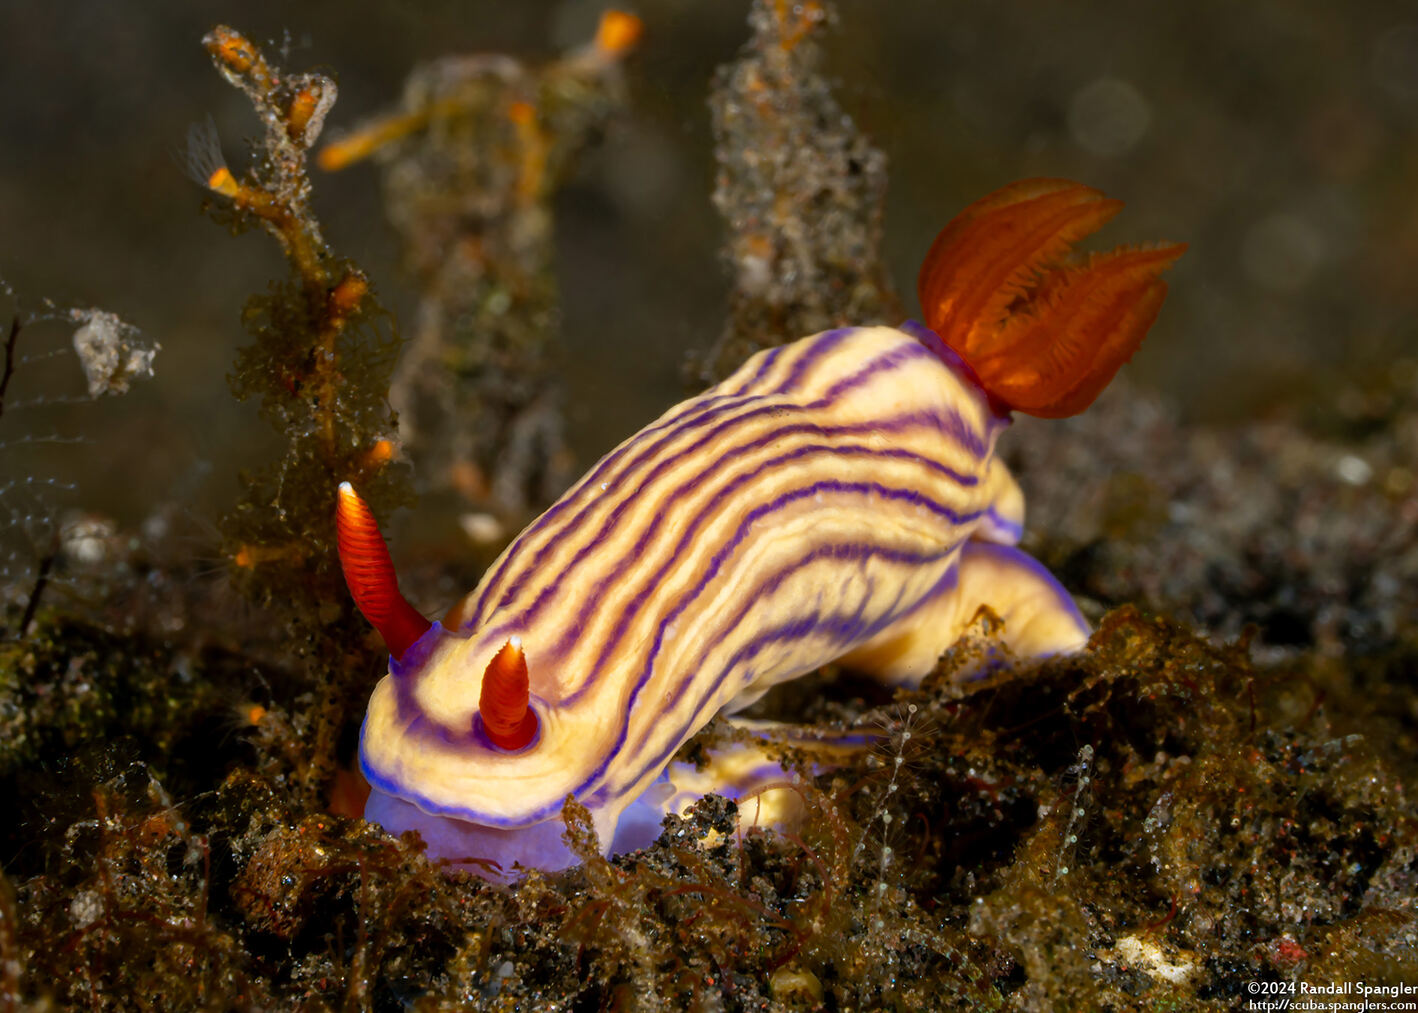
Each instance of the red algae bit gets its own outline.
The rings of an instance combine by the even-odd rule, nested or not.
[[[1158,277],[1186,250],[1185,244],[1164,244],[1148,248],[1121,248],[1077,262],[1071,245],[1100,229],[1123,205],[1082,184],[1056,179],[1030,179],[1011,184],[971,204],[942,230],[925,259],[917,284],[926,322],[969,364],[992,399],[1005,407],[1041,417],[1065,417],[1085,410],[1138,348],[1161,307],[1167,286]]]
[[[339,555],[348,588],[361,613],[379,632],[396,660],[432,626],[431,622],[421,614],[402,596],[388,551],[372,512],[349,483],[345,482],[339,486],[336,515]]]
[[[326,800],[326,811],[334,815],[355,818],[362,818],[371,788],[368,782],[359,770],[338,767],[328,789]]]
[[[525,207],[530,206],[540,199],[547,188],[548,178],[546,170],[551,138],[547,132],[538,122],[537,106],[528,101],[519,99],[508,103],[507,114],[518,136],[521,157],[518,163],[518,172],[515,190],[518,206]]]
[[[479,701],[479,711],[484,731],[495,746],[508,751],[516,751],[528,745],[536,735],[538,725],[535,713],[531,709],[528,667],[519,637],[514,636],[502,647],[489,664],[484,674]]]

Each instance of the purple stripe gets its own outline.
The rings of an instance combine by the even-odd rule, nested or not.
[[[1022,537],[1023,531],[1022,524],[1004,518],[992,505],[986,512],[992,524],[1016,544]]]
[[[557,516],[582,499],[583,494],[597,489],[606,472],[653,434],[669,430],[668,435],[627,464],[618,480],[624,481],[629,474],[678,435],[739,405],[767,396],[780,396],[793,390],[802,379],[808,369],[855,328],[847,328],[822,333],[799,359],[794,368],[781,384],[767,392],[742,393],[760,380],[785,351],[798,347],[800,341],[768,350],[754,375],[738,392],[700,395],[697,403],[670,419],[642,430],[634,438],[601,459],[580,484],[541,515],[517,537],[518,544],[549,526]],[[485,577],[468,627],[480,623],[489,597],[495,586],[505,578],[518,553],[508,552]],[[534,570],[550,548],[549,544],[540,549],[533,565]],[[577,524],[585,514],[585,505],[580,515],[570,520],[569,524]]]
[[[807,635],[820,628],[834,629],[846,648],[864,641],[919,608],[957,578],[954,566],[926,594],[898,613],[901,591],[890,609],[871,622],[861,621],[868,595],[854,614],[805,617],[769,630],[742,646],[704,694],[702,704],[674,737],[676,743],[639,768],[643,772],[665,762],[685,740],[707,702],[740,663],[757,655],[770,644]],[[506,828],[525,826],[549,818],[561,809],[561,797],[532,812],[515,818],[497,818],[469,808],[440,805],[368,766],[361,746],[361,765],[371,784],[389,794],[405,799],[432,813],[465,819],[485,825]],[[604,786],[590,799],[583,793],[603,777],[612,760],[624,747],[628,731],[629,713],[648,679],[663,639],[664,629],[687,606],[687,598],[681,598],[681,606],[661,623],[654,648],[630,698],[617,740],[587,777],[570,792],[590,805],[602,801],[610,789]],[[892,549],[875,549],[869,546],[823,546],[776,573],[767,583],[777,586],[792,571],[830,553],[843,552],[854,558],[876,557],[909,565],[919,565],[940,560],[956,550],[961,543],[955,543],[941,553],[915,554]],[[405,734],[412,738],[436,739],[455,748],[465,746],[476,738],[472,729],[457,733],[420,714],[411,721]],[[874,491],[889,498],[931,503],[909,491],[893,490],[870,483],[822,482],[783,496],[778,501],[802,498],[836,486],[849,487],[842,491]],[[744,538],[749,525],[759,517],[749,516],[729,544],[715,556],[717,568]],[[736,622],[743,621],[758,595],[750,595]],[[692,594],[696,597],[709,582],[706,578]],[[682,696],[687,680],[682,680],[675,697]],[[760,517],[769,512],[768,505],[755,512]]]
[[[701,703],[681,725],[670,746],[644,761],[634,773],[628,773],[615,785],[602,785],[592,798],[611,793],[633,783],[649,770],[667,763],[674,753],[707,719],[703,712],[731,674],[771,645],[826,631],[831,632],[842,646],[823,658],[823,663],[838,657],[911,614],[958,582],[958,566],[952,564],[927,593],[919,597],[906,608],[900,610],[900,593],[892,606],[874,620],[863,622],[861,605],[855,613],[806,616],[765,630],[737,650],[701,697]],[[868,546],[827,546],[830,551],[852,550],[852,558],[882,558],[914,567],[936,562],[960,548],[958,544],[942,553],[920,555],[894,550],[874,550]],[[778,587],[789,573],[828,553],[816,550],[776,574],[744,598],[752,604]],[[636,702],[633,694],[614,751],[619,752],[628,734],[629,714]],[[739,611],[730,629],[745,620],[752,609],[751,605]],[[677,702],[690,680],[683,680],[672,698]],[[745,674],[742,681],[745,687],[754,681]]]
[[[978,479],[959,474],[941,464],[902,449],[886,450],[857,446],[811,445],[802,447],[760,463],[755,469],[738,475],[694,516],[668,558],[621,613],[618,623],[602,645],[600,653],[582,688],[559,702],[560,707],[574,705],[595,682],[608,659],[668,573],[709,519],[720,510],[720,500],[765,473],[813,454],[883,457],[912,461],[966,487],[974,485]],[[391,664],[400,716],[412,723],[408,734],[435,734],[446,744],[464,744],[474,740],[472,729],[458,730],[428,721],[413,698],[417,677],[439,637],[425,636],[406,652],[405,658]],[[621,578],[624,572],[636,563],[667,513],[662,510],[630,552],[623,554],[614,572],[601,578],[587,595],[574,621],[565,625],[561,638],[554,647],[539,654],[548,663],[554,663],[581,633],[589,611],[598,607],[606,588]],[[538,612],[550,602],[568,571],[563,571],[522,614],[504,624],[506,631],[526,630]],[[751,512],[740,527],[737,538],[741,540],[749,525],[776,509],[773,504],[786,505],[808,493],[797,489]],[[864,424],[851,428],[885,432],[901,431],[913,423],[937,421],[934,415],[907,415],[892,423]],[[903,493],[944,512],[954,525],[977,518],[980,512],[962,515],[917,494]],[[692,491],[692,484],[732,460],[722,458],[669,498],[674,501]],[[807,487],[812,494],[845,484],[833,481]],[[648,663],[652,665],[663,635],[663,625]],[[711,576],[722,563],[723,549],[716,555]],[[754,442],[759,444],[779,437],[779,430]],[[705,587],[704,581],[689,593],[691,599]],[[499,637],[501,628],[487,631],[492,639]],[[582,551],[589,553],[603,533]],[[737,539],[729,544],[729,551],[738,544]]]
[[[410,802],[429,814],[461,819],[484,826],[506,829],[518,828],[543,821],[562,807],[564,798],[540,809],[530,817],[498,818],[482,812],[464,807],[442,805],[425,796],[413,791],[395,777],[386,775],[369,765],[364,743],[368,722],[367,715],[360,734],[359,762],[362,773],[373,788],[393,797]],[[415,728],[411,726],[408,733],[427,736],[428,732],[422,728]]]
[[[807,351],[799,357],[783,383],[778,389],[776,393],[786,393],[797,389],[809,370],[825,356],[836,349],[848,335],[857,332],[861,328],[849,327],[823,332],[808,340],[810,344]],[[801,343],[796,341],[792,345],[783,347],[792,347]]]
[[[960,513],[913,490],[894,489],[874,482],[845,482],[837,480],[824,480],[783,494],[749,513],[731,539],[716,552],[700,582],[682,596],[676,606],[661,620],[655,641],[630,696],[631,705],[648,680],[663,642],[665,628],[674,622],[709,586],[729,559],[748,536],[749,531],[757,521],[797,501],[822,492],[862,494],[924,507],[957,528],[982,516],[982,511]],[[943,552],[920,555],[887,549],[879,550],[876,554],[889,561],[927,561],[940,558],[956,550],[966,540],[963,536],[950,544]],[[844,559],[860,559],[872,555],[871,550],[850,542],[847,546],[821,546],[808,555],[812,558],[840,550]],[[747,596],[740,618],[754,605],[754,596]]]
[[[601,670],[651,596],[706,523],[721,511],[723,501],[751,482],[785,464],[816,455],[882,457],[911,461],[967,488],[976,484],[978,479],[960,474],[937,462],[905,450],[884,450],[865,446],[810,444],[767,460],[750,470],[733,477],[688,523],[678,543],[657,572],[647,578],[642,589],[621,612],[619,622],[603,644],[587,687]],[[550,656],[557,659],[567,650],[586,622],[586,612],[597,608],[606,589],[622,579],[626,571],[638,562],[648,544],[664,523],[677,523],[667,506],[694,492],[694,487],[707,476],[734,462],[727,454],[704,471],[692,477],[668,498],[632,549],[623,554],[615,569],[598,580],[593,590],[587,594],[574,622],[569,622]],[[531,607],[509,623],[509,628],[525,629],[558,588],[564,574],[541,592]],[[843,427],[860,432],[900,432],[924,420],[915,413],[890,422]],[[783,431],[775,431],[734,452],[756,449],[777,439]],[[569,706],[585,691],[583,687],[562,702]],[[604,535],[604,531],[583,552],[591,552]],[[925,421],[934,421],[936,417],[927,415]]]
[[[809,406],[814,408],[829,404],[843,394],[862,385],[879,373],[890,371],[912,361],[931,358],[929,351],[919,344],[903,346],[874,360],[865,368],[840,380],[827,390],[823,397]],[[972,432],[973,442],[967,447],[977,458],[988,452],[984,440]]]
[[[872,360],[866,367],[838,381],[822,398],[802,406],[761,405],[721,422],[693,444],[662,459],[647,478],[637,481],[635,491],[626,495],[611,514],[615,520],[622,516],[627,499],[643,494],[649,482],[685,453],[695,452],[725,433],[760,415],[785,412],[813,412],[827,407],[840,397],[879,374],[930,354],[922,345],[909,345]],[[509,606],[530,578],[539,572],[559,541],[554,532],[513,578],[511,572],[522,552],[517,551],[524,539],[547,526],[580,496],[577,492],[558,502],[521,534],[494,574],[484,580],[476,605],[465,628],[477,628],[485,622],[496,584],[511,579],[511,586],[498,594],[495,609]],[[693,431],[722,413],[720,409],[685,420],[628,465],[617,481],[625,484],[631,472],[647,463],[679,435]],[[979,460],[988,452],[987,442],[954,411],[941,421],[942,432]],[[600,533],[579,551],[558,577],[558,581],[583,560],[610,528],[604,524]],[[566,519],[567,529],[581,525],[592,504],[584,504],[576,516]],[[605,458],[581,489],[591,488],[612,458]],[[823,334],[824,341],[850,332],[842,331]],[[620,451],[625,452],[640,442],[639,437]],[[537,600],[538,604],[545,598],[546,588]],[[532,608],[533,615],[540,607],[540,603]]]
[[[777,362],[789,345],[779,345],[761,354],[759,365],[754,374],[728,394],[732,396],[742,396],[756,392],[751,389],[761,381]]]
[[[665,628],[672,623],[703,593],[744,540],[755,523],[801,499],[823,492],[867,494],[923,506],[958,527],[980,518],[982,512],[959,513],[915,491],[894,489],[872,482],[844,482],[837,480],[825,480],[787,492],[749,512],[731,539],[716,552],[699,582],[682,596],[675,608],[661,620],[654,644],[629,696],[632,702],[646,683],[663,642]],[[622,613],[621,619],[607,643],[612,645],[623,635],[632,618],[657,591],[659,582],[693,537],[696,530],[688,529],[668,561]],[[572,705],[593,686],[610,653],[605,647],[584,686],[563,700],[563,705]],[[951,548],[964,541],[963,535]]]
[[[583,479],[521,532],[513,544],[513,551],[507,552],[497,564],[483,576],[478,599],[467,627],[474,627],[481,619],[488,597],[518,559],[520,553],[515,550],[533,536],[548,528],[560,515],[582,501],[584,495],[599,490],[600,481],[608,470],[641,445],[642,439],[668,429],[670,434],[626,465],[626,474],[678,435],[677,427],[687,431],[698,423],[718,416],[741,405],[753,403],[754,398],[743,399],[728,394],[708,398],[672,419],[645,429],[634,438],[602,458]],[[550,543],[539,550],[533,566],[539,564],[550,547]],[[583,518],[585,509],[585,503],[581,514],[567,522],[573,526]]]

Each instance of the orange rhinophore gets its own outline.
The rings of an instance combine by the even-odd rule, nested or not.
[[[530,708],[530,686],[528,669],[520,638],[515,636],[509,639],[488,664],[482,682],[479,703],[479,712],[484,732],[493,744],[505,750],[516,751],[528,745],[536,735],[538,725],[535,713]]]
[[[971,204],[941,231],[924,261],[917,284],[926,323],[973,369],[987,393],[1003,407],[1042,417],[1064,417],[1084,411],[1136,351],[1156,317],[1167,289],[1159,277],[1186,249],[1185,243],[1118,249],[1076,260],[1071,245],[1098,230],[1122,208],[1122,202],[1075,182],[1057,179],[1032,179],[1013,183]]]
[[[372,512],[347,481],[339,486],[336,520],[339,555],[348,588],[361,613],[380,633],[393,658],[397,659],[432,626],[431,622],[416,610],[400,593],[390,556]]]

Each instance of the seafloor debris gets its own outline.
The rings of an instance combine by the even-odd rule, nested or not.
[[[52,430],[39,432],[14,418],[20,413],[32,413],[128,392],[134,380],[153,376],[153,361],[161,346],[144,340],[140,329],[101,309],[60,308],[45,299],[35,311],[24,307],[6,282],[0,279],[0,298],[10,306],[0,345],[0,417],[10,412],[0,433],[0,618],[0,629],[27,630],[47,592],[59,584],[74,592],[79,589],[65,563],[86,563],[83,548],[71,539],[72,521],[63,519],[63,503],[73,484],[56,477],[42,447],[82,442],[79,436]],[[47,389],[45,379],[30,384],[31,370],[43,374],[43,361],[69,357],[76,356],[86,384],[86,394],[76,396]],[[79,323],[65,347],[43,333],[58,325]],[[57,382],[70,389],[73,377],[65,371]],[[91,585],[84,593],[99,593]]]
[[[153,361],[161,346],[157,344],[146,345],[138,340],[138,328],[124,322],[115,314],[98,309],[72,310],[69,316],[82,325],[73,334],[72,343],[85,375],[90,396],[127,393],[134,378],[152,377]]]
[[[319,165],[334,170],[371,155],[381,166],[387,212],[405,242],[405,260],[423,292],[417,318],[389,395],[400,416],[400,434],[426,489],[456,488],[470,504],[515,519],[559,494],[571,477],[558,387],[549,357],[558,331],[558,294],[554,273],[553,196],[569,173],[576,155],[598,135],[624,102],[621,61],[639,39],[640,21],[631,15],[608,10],[593,41],[542,67],[532,68],[508,56],[487,54],[445,57],[412,70],[399,108],[336,139],[320,152]]]
[[[1001,449],[1022,480],[1031,514],[1031,548],[1070,586],[1107,607],[1127,602],[1149,605],[1224,636],[1236,636],[1247,623],[1258,626],[1260,642],[1271,648],[1316,649],[1325,656],[1382,654],[1413,640],[1418,595],[1418,363],[1399,361],[1385,379],[1366,390],[1354,382],[1340,389],[1338,399],[1307,426],[1279,419],[1244,426],[1185,430],[1169,409],[1123,384],[1105,394],[1087,414],[1056,424],[1021,418]]]
[[[1089,654],[995,677],[963,698],[944,671],[920,692],[873,707],[859,694],[883,691],[837,678],[815,687],[816,713],[878,730],[880,746],[830,775],[798,782],[806,820],[796,835],[737,831],[734,805],[712,796],[667,824],[653,848],[607,861],[593,847],[585,810],[568,806],[568,831],[585,864],[557,875],[534,873],[512,889],[438,870],[411,845],[360,821],[324,814],[298,800],[281,755],[301,733],[277,706],[222,707],[222,689],[243,681],[238,656],[189,658],[73,625],[49,628],[4,654],[0,713],[26,723],[3,784],[24,819],[2,838],[18,921],[5,997],[118,1010],[143,993],[161,1007],[469,1008],[776,1009],[1126,1008],[1168,1002],[1196,1009],[1228,1009],[1250,980],[1413,980],[1418,926],[1412,906],[1418,872],[1418,822],[1381,740],[1336,731],[1354,701],[1322,696],[1290,670],[1255,668],[1240,645],[1217,649],[1180,628],[1123,609],[1104,620]],[[176,663],[189,666],[185,691],[162,695]],[[230,732],[214,738],[210,721],[226,709]]]
[[[719,68],[711,96],[718,168],[713,199],[729,230],[724,253],[733,279],[729,320],[715,347],[695,366],[696,380],[705,384],[723,379],[755,351],[840,325],[897,324],[904,316],[881,256],[883,204],[887,185],[886,157],[862,135],[834,98],[828,82],[816,69],[822,57],[816,36],[833,17],[830,6],[818,1],[756,0],[749,15],[753,36],[736,61]]]

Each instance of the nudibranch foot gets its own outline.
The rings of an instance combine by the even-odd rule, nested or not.
[[[450,868],[470,872],[496,882],[510,882],[517,878],[516,866],[557,871],[578,863],[580,859],[567,845],[564,839],[565,824],[559,816],[527,827],[504,829],[455,818],[425,813],[412,803],[377,789],[371,791],[365,807],[364,819],[397,833],[416,831],[423,840],[429,859],[446,861]]]
[[[1018,659],[1034,659],[1075,652],[1085,645],[1092,631],[1070,596],[1044,566],[1015,546],[971,539],[962,546],[955,582],[922,604],[917,611],[841,658],[841,663],[893,684],[916,686],[933,669],[945,650],[966,634],[983,606],[1000,620],[999,636],[1002,648]],[[968,669],[955,672],[956,679],[966,679],[978,673]]]
[[[724,723],[736,738],[707,744],[703,751],[708,760],[700,766],[681,761],[671,762],[665,774],[673,790],[662,806],[663,812],[683,816],[696,801],[712,792],[738,804],[740,830],[756,827],[796,831],[806,815],[805,795],[798,776],[784,763],[785,752],[791,751],[807,773],[814,777],[853,763],[879,743],[878,733],[795,725],[755,719],[727,718]]]
[[[1183,243],[1136,249],[1123,248],[1077,261],[1072,258],[1072,244],[1098,230],[1122,208],[1122,202],[1105,198],[1100,191],[1065,180],[1033,179],[1012,184],[970,205],[940,232],[922,266],[917,285],[927,324],[968,363],[992,398],[1002,406],[1045,418],[1078,414],[1090,404],[1140,345],[1163,302],[1167,286],[1158,277],[1186,250]]]
[[[801,824],[805,811],[802,791],[781,759],[786,744],[807,760],[813,775],[841,766],[873,746],[878,736],[855,731],[838,731],[731,718],[727,724],[735,738],[714,741],[703,748],[704,764],[674,761],[612,821],[604,811],[591,810],[603,853],[612,856],[649,848],[660,836],[666,815],[684,815],[695,802],[713,792],[739,804],[740,828],[763,827],[792,830]],[[494,882],[514,882],[521,867],[557,872],[580,862],[580,856],[566,843],[564,822],[560,815],[526,827],[503,829],[443,815],[429,815],[413,804],[375,788],[371,791],[364,813],[364,819],[401,832],[418,831],[430,858]]]

